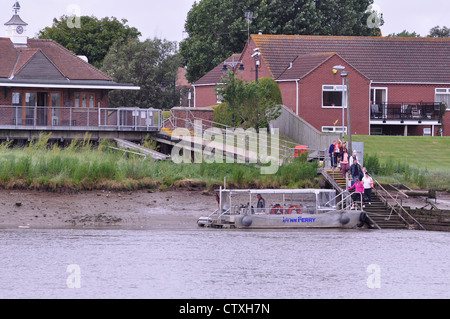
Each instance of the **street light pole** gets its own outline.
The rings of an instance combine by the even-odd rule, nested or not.
[[[341,71],[342,83],[342,136],[344,140],[345,134],[345,101],[346,103],[345,94],[346,89],[345,91],[346,86],[345,84],[345,80],[348,75],[348,71],[345,71],[345,67],[341,65],[339,65],[333,67],[333,71],[336,70],[335,74],[339,70]]]
[[[261,53],[259,52],[259,48],[255,48],[254,51],[256,53],[252,54],[252,56],[255,60],[255,71],[256,83],[258,83],[259,73],[258,73],[260,66],[260,62],[259,57],[260,59]]]
[[[254,51],[255,52],[252,56],[255,60],[255,74],[256,80],[255,78],[256,84],[258,84],[259,78],[260,59],[261,53],[259,52],[259,48],[255,48]],[[257,113],[256,124],[255,129],[258,134],[259,131],[259,127],[258,123],[259,119],[259,112],[257,107],[256,112]]]

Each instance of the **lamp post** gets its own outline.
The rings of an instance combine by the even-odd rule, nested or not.
[[[345,80],[349,73],[347,72],[349,71],[345,71],[345,67],[341,65],[336,65],[338,66],[334,66],[333,69],[334,73],[337,73],[337,71],[341,71],[341,73],[340,75],[342,79],[342,135],[344,139],[345,133],[345,87]]]
[[[258,71],[260,67],[260,59],[261,53],[259,52],[259,48],[255,48],[254,51],[256,53],[252,54],[252,56],[255,60],[255,80],[257,84],[258,82],[258,75],[259,77]]]

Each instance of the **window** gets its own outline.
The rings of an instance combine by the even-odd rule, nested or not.
[[[80,107],[80,93],[75,93],[75,107]]]
[[[326,108],[330,108],[337,107],[342,108],[342,94],[343,92],[342,85],[323,85],[322,90],[323,94],[322,103],[322,107]],[[344,87],[344,92],[345,96],[344,97],[346,101],[347,99],[347,89],[345,85]]]
[[[51,93],[51,102],[52,100],[51,105],[53,107],[61,107],[61,94],[59,93]]]
[[[37,105],[36,102],[36,93],[25,93],[26,106],[33,107]]]
[[[13,92],[12,95],[12,103],[15,108],[14,107],[13,118],[13,124],[22,124],[22,93],[17,92]]]
[[[323,126],[322,128],[322,132],[327,133],[342,133],[342,126]],[[344,127],[344,133],[347,134],[347,127]]]
[[[371,91],[370,100],[372,105],[373,104],[382,105],[387,102],[387,88],[372,88]]]
[[[82,96],[82,107],[85,108],[87,107],[87,93],[83,93]]]
[[[75,95],[75,108],[94,108],[95,106],[95,93],[83,92],[76,92]]]
[[[13,92],[12,97],[13,106],[22,106],[22,94],[17,92]]]
[[[435,102],[438,103],[445,103],[447,106],[447,110],[450,110],[450,88],[438,88],[436,89],[435,90]]]
[[[92,93],[90,93],[89,96],[89,106],[90,108],[94,108],[95,102],[94,104],[95,100],[95,95]]]
[[[52,115],[52,125],[60,125],[61,117],[61,93],[51,93],[51,97]]]
[[[35,117],[35,108],[33,107],[37,106],[36,101],[36,93],[25,93],[25,102],[26,110],[25,114],[26,120],[26,125],[33,125]]]
[[[217,104],[220,104],[224,102],[223,96],[221,94],[217,94],[216,98],[217,100]]]

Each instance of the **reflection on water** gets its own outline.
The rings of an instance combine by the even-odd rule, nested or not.
[[[228,231],[194,228],[181,230],[36,230],[30,229],[0,230],[0,298],[224,298],[228,299],[253,298],[299,299],[306,298],[450,298],[450,275],[448,269],[450,238],[448,233],[416,231],[305,230],[299,231]],[[71,265],[77,265],[79,272],[74,271]]]

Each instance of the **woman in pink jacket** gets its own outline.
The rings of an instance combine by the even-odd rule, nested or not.
[[[358,179],[360,178],[355,178],[355,183],[349,188],[346,190],[349,191],[355,188],[355,192],[352,195],[352,197],[353,201],[358,202],[356,201],[361,201],[363,197],[362,196],[364,192],[364,184]]]

